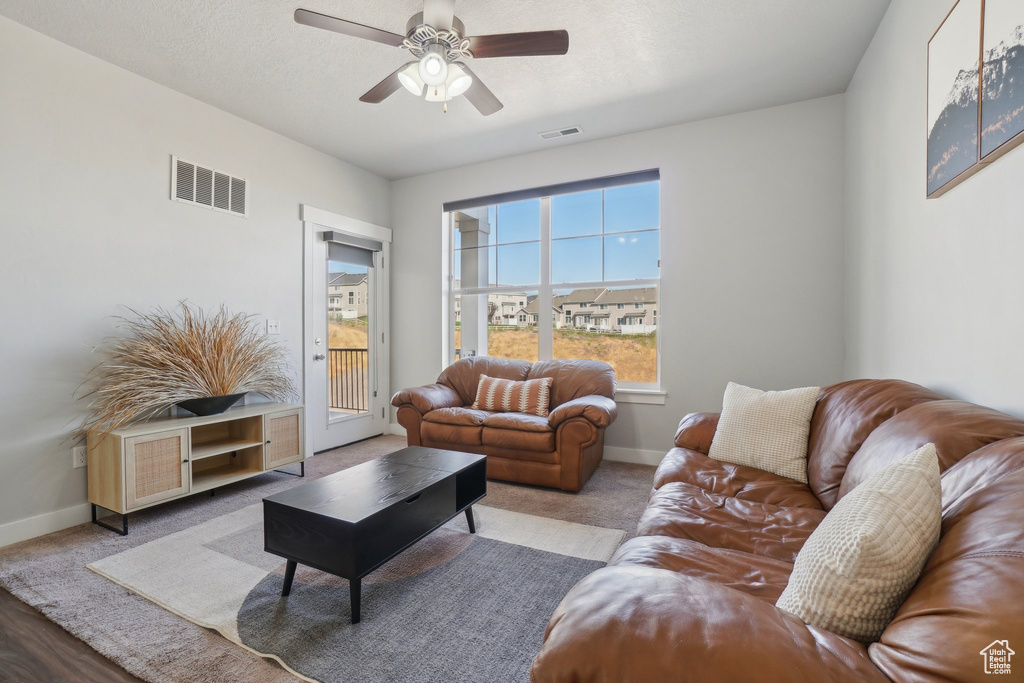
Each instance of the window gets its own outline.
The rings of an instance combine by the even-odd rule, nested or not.
[[[349,290],[348,297],[348,304],[353,306],[354,302],[354,292],[350,291]]]
[[[451,235],[451,313],[450,358],[481,355],[532,361],[551,358],[587,358],[606,361],[614,367],[621,385],[658,385],[658,338],[656,320],[646,309],[657,303],[660,283],[660,183],[647,175],[643,183],[621,184],[618,178],[602,189],[595,180],[586,190],[476,206],[461,201],[456,209],[447,208]],[[552,309],[552,318],[518,312],[535,299],[539,310]],[[621,317],[597,316],[597,310],[623,310],[628,307],[639,313]]]

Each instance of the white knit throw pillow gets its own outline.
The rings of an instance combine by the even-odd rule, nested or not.
[[[748,466],[807,483],[807,453],[811,419],[820,390],[817,386],[783,391],[762,391],[730,382],[725,391],[721,416],[709,452],[710,457],[721,462]]]
[[[872,475],[840,500],[811,535],[797,556],[789,582],[775,606],[799,617],[809,624],[866,643],[878,640],[917,580],[924,565],[938,543],[941,523],[941,489],[937,453],[933,444],[928,444]]]

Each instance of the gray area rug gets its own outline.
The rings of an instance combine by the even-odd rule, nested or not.
[[[89,523],[0,549],[0,585],[139,678],[153,682],[294,681],[294,677],[277,664],[235,645],[214,631],[196,625],[87,569],[86,565],[257,503],[265,496],[296,485],[301,481],[283,474],[271,473],[220,489],[215,497],[195,496],[142,511],[131,518],[130,535],[123,538]],[[645,505],[653,477],[653,467],[605,461],[581,493],[573,494],[554,490],[488,481],[487,506],[589,525],[621,530],[631,537]],[[404,437],[385,436],[339,449],[307,460],[307,478],[317,478],[404,447]],[[551,612],[533,615],[543,627]],[[534,653],[540,648],[539,640],[533,644]]]
[[[622,532],[474,505],[478,534],[469,534],[464,517],[458,517],[364,578],[362,622],[351,625],[347,581],[310,568],[300,567],[290,597],[280,597],[284,568],[282,559],[263,551],[262,505],[254,505],[90,564],[88,568],[200,625],[215,629],[231,641],[277,661],[301,677],[325,683],[350,680],[355,671],[361,681],[524,681],[546,623],[536,615],[549,614],[575,582],[606,563],[626,534]]]

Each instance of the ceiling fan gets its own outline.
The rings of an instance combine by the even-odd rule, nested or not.
[[[472,36],[466,37],[465,25],[454,14],[455,0],[424,0],[424,10],[408,19],[405,36],[308,10],[298,8],[293,16],[298,23],[409,50],[416,59],[403,65],[359,98],[363,102],[380,103],[403,86],[412,93],[429,101],[444,102],[445,112],[449,100],[463,94],[482,115],[489,116],[504,106],[461,59],[567,54],[568,48],[568,31],[555,30]]]

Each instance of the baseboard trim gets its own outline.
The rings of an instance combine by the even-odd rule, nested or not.
[[[89,503],[85,503],[52,512],[8,523],[0,526],[0,547],[41,536],[91,521],[91,507]]]
[[[604,459],[612,461],[649,465],[657,465],[661,462],[665,455],[666,451],[650,450],[608,446],[604,446]]]

